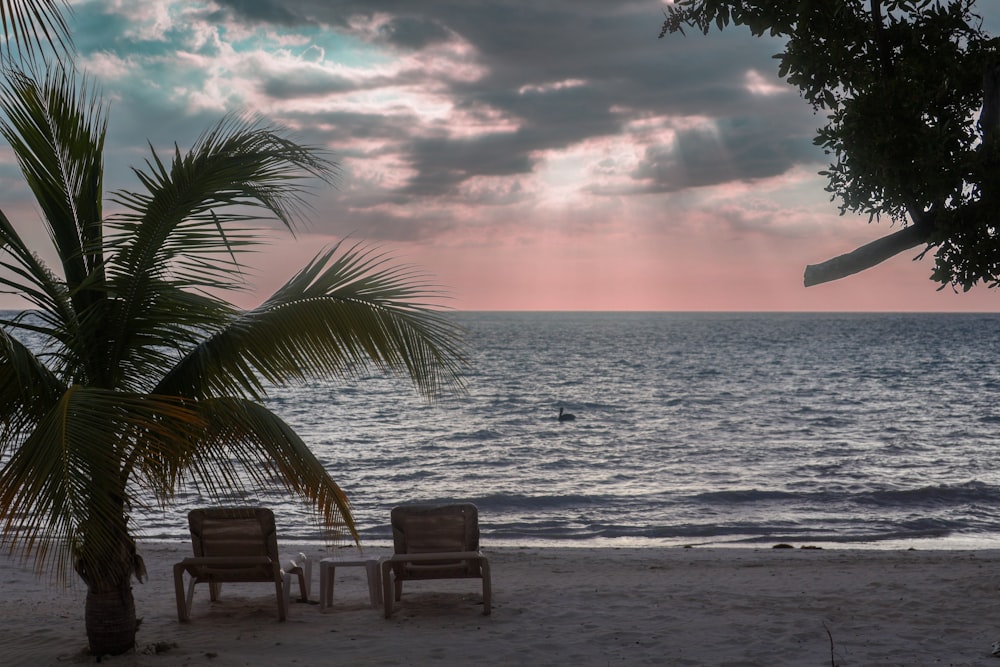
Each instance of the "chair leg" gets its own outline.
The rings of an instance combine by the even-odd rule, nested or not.
[[[175,564],[173,569],[175,590],[176,602],[179,622],[185,622],[189,621],[190,615],[190,605],[185,596],[183,581],[183,576],[184,568],[182,564]]]
[[[366,563],[366,574],[369,592],[370,604],[372,608],[377,608],[381,603],[382,591],[380,569],[380,564],[378,560],[371,560]]]
[[[289,586],[284,583],[291,577],[287,574],[282,577],[280,573],[276,573],[275,580],[276,593],[279,615],[279,621],[284,622],[287,617],[287,608],[288,592]]]
[[[309,603],[309,588],[308,581],[303,571],[299,571],[297,575],[300,596],[299,601]]]
[[[335,568],[331,562],[326,562],[320,561],[320,585],[319,598],[320,612],[325,613],[329,611],[332,606],[335,576]]]
[[[192,609],[194,591],[195,589],[196,580],[192,575],[188,588],[186,598],[186,605],[189,614],[191,607]],[[213,584],[210,584],[210,589],[213,591],[212,600],[214,600],[218,597],[214,594],[216,589],[212,588]]]
[[[290,607],[290,594],[292,574],[286,571],[282,577],[281,593],[284,606],[286,610]]]
[[[299,556],[302,566],[304,575],[304,588],[300,588],[300,592],[303,601],[308,602],[311,598],[311,589],[312,573],[313,559],[300,552]],[[300,584],[303,580],[302,577],[300,577]]]
[[[392,563],[387,560],[382,562],[381,567],[381,572],[384,616],[387,620],[391,617],[393,604],[393,584],[391,572]]]
[[[491,583],[490,566],[487,559],[483,558],[480,563],[480,567],[483,583],[483,603],[484,605],[483,614],[487,616],[491,614]]]

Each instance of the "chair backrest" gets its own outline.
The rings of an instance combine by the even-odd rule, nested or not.
[[[188,517],[194,555],[198,557],[230,557],[267,556],[277,563],[279,558],[278,551],[275,520],[272,511],[266,508],[225,507],[190,510]]]
[[[479,549],[478,507],[470,503],[442,505],[409,505],[397,506],[391,510],[391,520],[395,552],[403,554],[475,551]]]
[[[470,503],[440,505],[414,504],[394,507],[390,512],[395,554],[404,554],[474,552],[479,550],[478,508]],[[480,565],[478,561],[444,561],[425,561],[418,564],[410,563],[396,563],[392,566],[398,580],[407,579],[439,578],[480,576]]]

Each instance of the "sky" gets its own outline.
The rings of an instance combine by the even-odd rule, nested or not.
[[[80,65],[111,105],[105,165],[107,191],[139,186],[128,167],[142,164],[150,150],[185,149],[228,112],[260,113],[305,143],[326,147],[341,166],[337,187],[317,188],[296,236],[262,222],[269,244],[250,259],[253,290],[235,299],[246,308],[260,302],[322,248],[346,237],[374,243],[403,263],[418,267],[450,294],[444,305],[463,310],[889,311],[1000,311],[1000,294],[983,287],[960,294],[929,280],[933,260],[913,261],[917,248],[840,282],[804,288],[803,269],[895,231],[856,215],[841,216],[819,173],[828,163],[811,140],[823,121],[777,73],[778,40],[754,38],[744,28],[657,38],[663,18],[663,0],[166,0],[72,0],[70,21]],[[37,227],[38,216],[4,146],[0,148],[0,206],[17,227]],[[980,2],[987,26],[1000,26],[1000,3]]]

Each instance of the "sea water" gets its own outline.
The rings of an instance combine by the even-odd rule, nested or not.
[[[389,541],[388,512],[398,503],[470,501],[479,506],[484,545],[645,546],[700,544],[753,545],[996,547],[1000,536],[1000,314],[552,313],[451,313],[466,330],[470,364],[464,393],[453,392],[432,403],[420,397],[408,380],[372,374],[350,381],[317,382],[272,390],[266,404],[298,431],[350,498],[363,544]],[[150,540],[186,537],[186,510],[209,502],[187,487],[167,511],[144,509],[135,515],[137,532]],[[298,499],[260,491],[239,498],[275,508],[282,540],[320,540],[314,517]],[[577,417],[569,423],[557,420],[560,406]]]

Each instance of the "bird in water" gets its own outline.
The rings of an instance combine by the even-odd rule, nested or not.
[[[561,422],[568,421],[574,421],[576,418],[574,414],[570,413],[564,413],[564,408],[560,407],[558,420]]]

